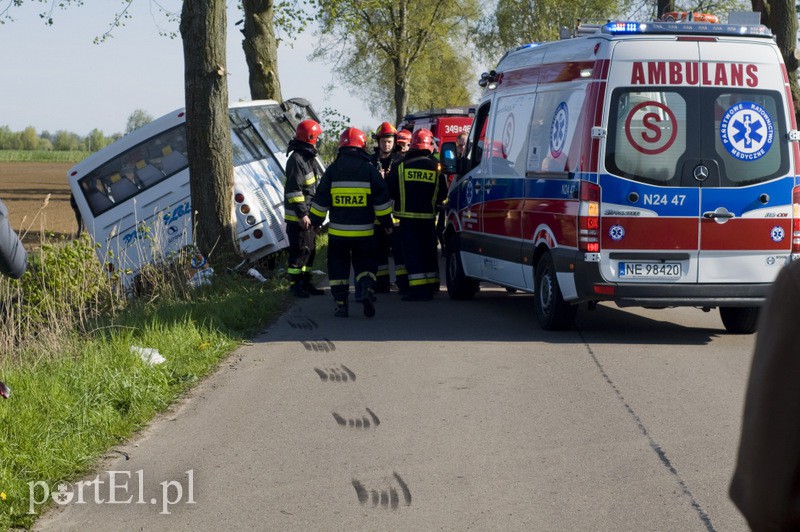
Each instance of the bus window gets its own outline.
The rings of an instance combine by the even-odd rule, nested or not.
[[[137,145],[115,157],[82,178],[79,184],[94,215],[98,215],[122,203],[188,167],[188,159],[186,153],[185,125],[180,125]]]

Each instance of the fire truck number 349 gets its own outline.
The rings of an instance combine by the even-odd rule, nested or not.
[[[679,206],[683,205],[686,197],[685,195],[674,195],[670,197],[666,194],[644,194],[643,199],[644,205],[668,205],[670,204]]]

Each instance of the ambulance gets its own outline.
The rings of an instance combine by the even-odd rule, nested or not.
[[[566,40],[522,46],[506,53],[494,70],[481,76],[483,89],[458,177],[449,190],[445,235],[447,291],[452,299],[470,299],[483,281],[534,294],[534,312],[541,327],[550,331],[572,327],[579,304],[609,301],[620,307],[696,307],[707,311],[717,307],[726,331],[745,335],[755,331],[760,308],[779,269],[800,254],[800,188],[798,178],[798,134],[786,68],[769,29],[759,25],[659,21],[655,22],[617,22],[577,28]]]

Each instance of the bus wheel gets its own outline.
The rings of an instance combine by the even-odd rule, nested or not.
[[[573,326],[577,310],[577,306],[564,301],[559,286],[553,261],[550,253],[545,253],[540,259],[536,267],[534,279],[534,308],[536,317],[541,327],[546,330],[560,330],[567,329]]]
[[[453,236],[447,240],[446,251],[446,284],[449,297],[454,300],[467,300],[473,298],[475,294],[479,289],[479,283],[477,280],[469,279],[464,272],[460,254],[460,247],[457,236]]]
[[[756,331],[760,308],[758,307],[720,307],[719,310],[721,319],[725,328],[729,333],[736,334],[751,334]]]

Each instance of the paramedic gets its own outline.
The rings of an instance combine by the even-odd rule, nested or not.
[[[444,201],[447,191],[447,186],[438,162],[432,155],[434,141],[432,133],[426,129],[419,129],[413,135],[410,149],[406,156],[388,176],[389,191],[394,203],[394,216],[400,220],[400,238],[405,266],[408,273],[408,291],[401,299],[405,301],[422,301],[431,299],[439,284],[438,265],[436,250],[435,220],[437,207]]]
[[[800,530],[800,425],[797,420],[800,413],[800,359],[797,355],[796,317],[800,312],[800,261],[795,261],[782,269],[775,281],[761,314],[745,400],[737,462],[729,490],[730,496],[753,530]]]
[[[18,280],[25,273],[27,266],[27,253],[17,235],[12,228],[8,219],[8,211],[4,203],[0,200],[0,273]]]
[[[388,235],[392,230],[391,212],[392,208],[386,184],[372,164],[366,150],[366,136],[362,131],[352,127],[345,130],[340,137],[338,157],[325,171],[310,208],[310,217],[314,226],[319,227],[329,214],[328,274],[332,294],[336,304],[335,317],[348,317],[349,279],[352,262],[354,274],[356,300],[362,304],[364,315],[371,318],[375,315],[374,300],[374,287],[376,279],[376,262],[374,254],[373,236],[376,230]],[[376,229],[374,223],[376,216],[381,226]]]
[[[288,257],[288,272],[291,283],[290,291],[297,297],[306,299],[310,295],[320,295],[325,292],[311,285],[311,269],[315,255],[315,235],[308,213],[309,206],[314,196],[318,180],[317,169],[314,160],[317,154],[315,145],[322,132],[321,127],[315,120],[303,120],[297,127],[295,137],[289,143],[286,153],[291,153],[286,165],[286,181],[284,192],[285,219],[287,224],[287,235],[289,240]]]

